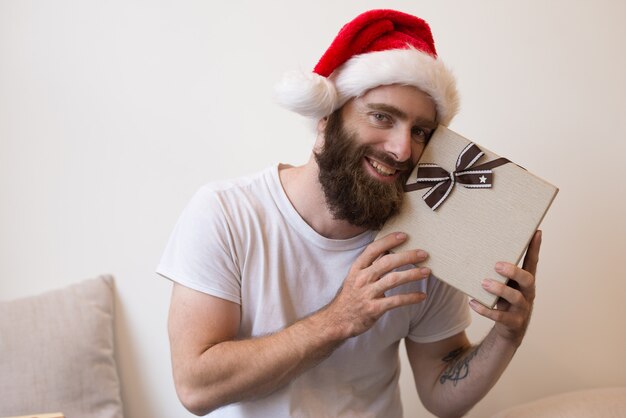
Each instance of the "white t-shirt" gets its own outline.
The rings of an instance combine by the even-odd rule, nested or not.
[[[346,240],[329,239],[320,235],[301,218],[288,199],[281,186],[276,165],[255,175],[226,183],[207,185],[200,189],[183,212],[173,232],[157,270],[159,274],[185,286],[241,305],[240,338],[259,336],[280,330],[329,303],[337,292],[354,260],[374,238],[375,232],[370,231]],[[211,416],[228,417],[402,417],[402,409],[398,381],[400,370],[398,347],[400,340],[407,337],[416,342],[434,342],[459,333],[469,325],[470,319],[466,296],[433,277],[402,286],[390,292],[424,291],[428,296],[424,302],[386,312],[367,333],[348,340],[320,364],[302,374],[286,386],[263,399],[233,404],[215,411]]]

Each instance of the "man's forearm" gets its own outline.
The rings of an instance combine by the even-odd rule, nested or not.
[[[481,400],[496,383],[510,362],[517,348],[516,344],[501,338],[493,329],[478,346],[460,347],[452,351],[442,359],[444,367],[433,389],[433,399],[437,399],[435,403],[438,415],[456,417],[461,416],[472,408],[477,402]]]
[[[341,333],[331,327],[326,312],[322,310],[276,333],[252,339],[227,341],[209,347],[195,359],[189,359],[184,366],[175,373],[179,395],[184,405],[195,414],[202,415],[227,404],[243,400],[257,398],[267,395],[286,384],[301,373],[314,366],[333,352],[345,339]]]
[[[452,407],[445,410],[444,416],[459,416],[466,412],[484,396],[497,381],[509,363],[523,339],[530,320],[535,294],[535,276],[541,242],[541,232],[537,231],[533,237],[526,253],[522,268],[508,262],[498,262],[495,266],[495,271],[510,280],[507,284],[485,278],[482,282],[483,289],[499,297],[498,309],[490,309],[475,301],[470,301],[470,307],[479,314],[494,321],[494,327],[479,346],[451,353],[445,357],[443,370],[439,376],[438,381],[431,393],[435,394],[432,399],[436,399],[435,405],[442,405]]]

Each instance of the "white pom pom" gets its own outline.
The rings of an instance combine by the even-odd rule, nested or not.
[[[285,74],[283,78],[275,87],[275,98],[280,105],[288,109],[307,117],[320,118],[329,115],[336,109],[337,103],[337,92],[334,85],[330,80],[315,73],[306,73],[293,71]]]

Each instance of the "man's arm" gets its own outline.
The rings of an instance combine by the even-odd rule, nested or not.
[[[341,341],[332,335],[323,335],[320,327],[313,318],[301,321],[277,333],[249,340],[235,340],[239,326],[240,308],[238,304],[218,298],[175,284],[173,289],[169,320],[169,331],[174,380],[178,395],[184,406],[195,414],[203,415],[220,406],[244,399],[248,399],[268,393],[287,382],[302,370],[312,366],[327,355]]]
[[[493,281],[486,280],[483,285],[487,291],[500,297],[497,308],[492,310],[474,301],[470,301],[470,306],[478,313],[495,321],[495,325],[482,342],[475,347],[470,344],[464,332],[435,343],[417,343],[406,339],[406,349],[413,372],[417,390],[425,407],[439,416],[459,417],[470,410],[495,384],[506,368],[523,339],[530,319],[535,293],[535,276],[542,234],[538,231],[533,238],[527,252],[522,269],[510,263],[498,263],[496,270],[511,280],[509,286]]]
[[[406,234],[391,234],[370,244],[353,264],[341,288],[332,302],[320,310],[273,334],[245,340],[236,340],[240,322],[240,309],[239,305],[175,284],[172,296],[169,318],[169,331],[174,379],[177,392],[184,406],[195,414],[201,415],[227,404],[266,395],[282,386],[332,353],[344,340],[367,331],[386,312],[397,307],[420,302],[426,297],[423,293],[410,293],[384,297],[385,292],[402,284],[426,278],[430,273],[429,269],[418,268],[394,272],[397,267],[424,261],[426,254],[411,250],[388,255],[390,250],[406,240]]]

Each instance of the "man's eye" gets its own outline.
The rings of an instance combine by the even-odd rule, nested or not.
[[[372,116],[377,122],[385,122],[389,121],[389,119],[387,115],[382,113],[373,113]]]
[[[427,142],[429,138],[429,133],[423,129],[421,128],[413,128],[413,137],[419,142]]]

